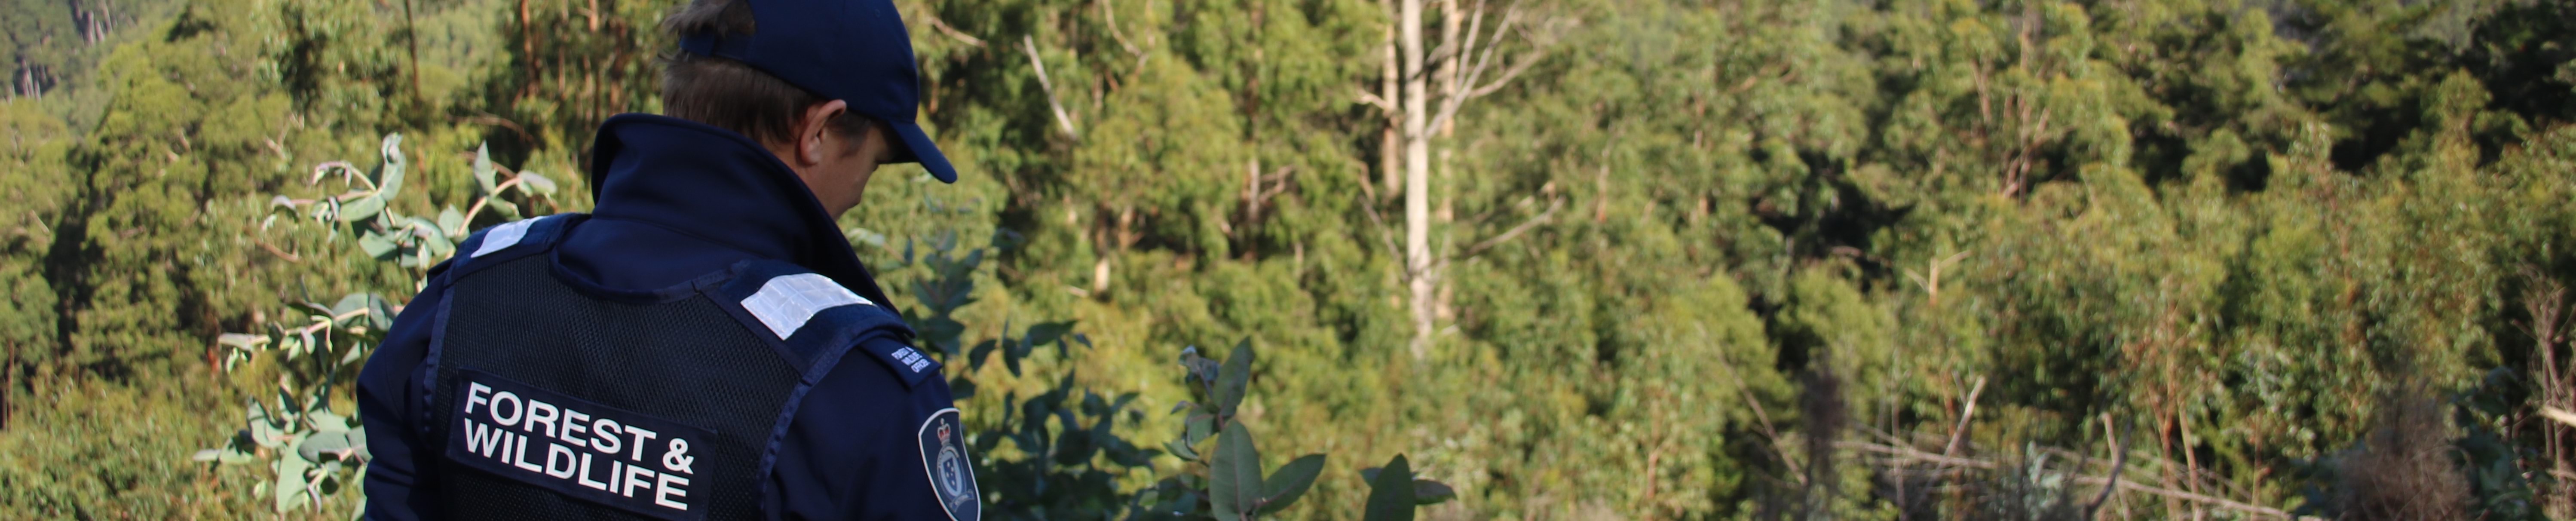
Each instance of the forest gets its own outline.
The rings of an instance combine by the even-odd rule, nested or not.
[[[897,0],[924,75],[922,119],[961,173],[950,186],[907,164],[885,171],[842,225],[958,388],[990,519],[1380,518],[1380,492],[1410,471],[1426,519],[2576,519],[2576,270],[2576,197],[2576,1],[2520,0]],[[657,26],[680,0],[0,0],[0,135],[0,519],[350,518],[365,451],[348,388],[368,343],[470,229],[589,207],[582,171],[595,125],[612,114],[658,111],[659,59],[676,45]],[[1311,478],[1255,513],[1227,480],[1244,464]]]

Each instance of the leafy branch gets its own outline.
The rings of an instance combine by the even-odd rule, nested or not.
[[[301,321],[263,322],[266,332],[221,334],[216,341],[223,350],[221,368],[229,373],[271,364],[279,375],[273,390],[257,390],[244,408],[244,424],[223,446],[195,451],[192,460],[216,465],[265,465],[271,474],[253,487],[279,513],[323,505],[328,499],[345,497],[352,505],[352,516],[363,511],[364,492],[351,484],[369,458],[364,427],[356,416],[333,413],[329,397],[348,387],[400,309],[381,295],[361,292],[344,295],[329,306],[310,301],[288,302],[286,316],[302,315]],[[342,193],[306,199],[275,196],[259,229],[266,232],[281,224],[280,217],[330,227],[330,244],[355,244],[340,253],[393,263],[425,278],[428,268],[452,256],[480,211],[489,207],[505,222],[525,217],[519,204],[553,197],[557,188],[551,180],[533,172],[515,172],[503,181],[486,148],[478,147],[472,167],[478,190],[468,212],[446,206],[435,218],[405,215],[389,207],[405,186],[409,165],[400,134],[389,134],[381,141],[379,165],[370,173],[346,161],[322,162],[313,168],[308,187],[337,176],[343,184]],[[299,263],[303,258],[261,242],[279,256]]]

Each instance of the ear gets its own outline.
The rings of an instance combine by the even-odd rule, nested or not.
[[[833,100],[808,107],[797,125],[796,141],[793,146],[797,159],[803,167],[822,164],[832,149],[826,142],[832,120],[847,112],[847,104],[841,100]]]

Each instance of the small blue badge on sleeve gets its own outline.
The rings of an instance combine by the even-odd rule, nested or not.
[[[948,408],[935,413],[921,426],[918,437],[927,473],[935,495],[952,521],[980,521],[980,496],[966,451],[958,409]]]
[[[538,487],[660,519],[686,521],[704,519],[710,509],[691,484],[695,460],[714,433],[704,429],[610,407],[472,370],[461,370],[455,389],[459,394],[446,455],[453,461]]]

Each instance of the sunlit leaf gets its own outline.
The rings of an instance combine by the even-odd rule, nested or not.
[[[490,159],[488,144],[478,144],[473,162],[472,172],[481,194],[490,195],[497,191],[496,169]]]
[[[372,296],[362,293],[353,293],[344,296],[331,306],[329,312],[335,317],[343,316],[356,311],[366,309]]]
[[[218,344],[245,350],[254,350],[269,343],[271,339],[266,335],[261,335],[234,333],[223,333],[218,336]]]
[[[466,236],[466,228],[467,223],[462,213],[457,210],[453,205],[447,205],[441,211],[437,220],[438,229],[445,236],[451,238],[460,238]]]
[[[352,200],[342,202],[335,219],[343,223],[359,221],[375,217],[384,210],[385,202],[379,195],[369,195]]]
[[[556,193],[557,187],[554,181],[543,175],[533,172],[521,171],[518,176],[524,187],[536,194],[550,196]]]
[[[407,159],[400,149],[401,133],[390,133],[384,139],[382,146],[383,161],[377,181],[378,187],[377,199],[388,200],[397,197],[402,187],[407,167]]]

